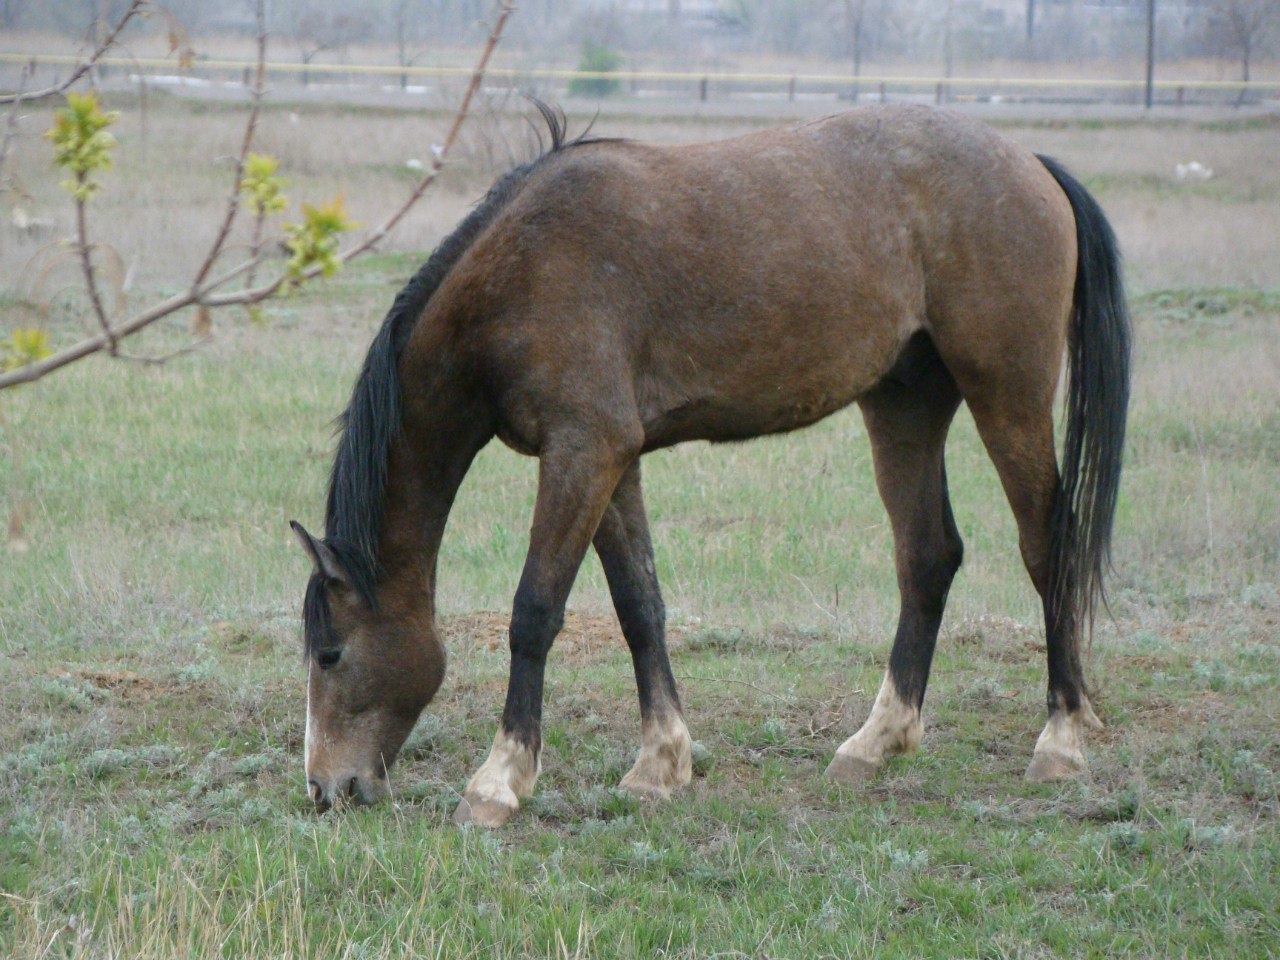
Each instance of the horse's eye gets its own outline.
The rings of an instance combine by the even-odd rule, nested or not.
[[[328,669],[334,666],[339,662],[342,653],[341,649],[319,650],[316,655],[316,662],[321,669]]]

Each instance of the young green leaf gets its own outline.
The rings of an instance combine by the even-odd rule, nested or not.
[[[283,210],[288,202],[282,191],[287,184],[286,180],[276,175],[279,165],[279,160],[268,155],[250,153],[245,160],[243,175],[240,185],[241,192],[245,194],[245,201],[255,217],[263,217]]]
[[[46,358],[52,354],[47,333],[37,328],[17,328],[12,333],[8,341],[0,342],[0,370],[14,370]]]
[[[337,254],[340,234],[357,226],[348,217],[343,204],[343,197],[339,196],[329,203],[318,206],[303,204],[303,222],[299,224],[286,224],[284,229],[287,236],[286,244],[292,255],[286,266],[287,275],[294,284],[300,283],[312,267],[318,267],[324,276],[331,276],[341,267]]]
[[[120,117],[118,111],[103,112],[94,93],[79,94],[72,92],[67,94],[67,106],[55,114],[53,127],[44,135],[54,146],[54,164],[73,176],[61,183],[80,202],[86,201],[101,187],[93,175],[112,166],[111,151],[118,142],[106,129]]]

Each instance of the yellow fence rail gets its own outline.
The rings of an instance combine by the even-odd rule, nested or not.
[[[491,67],[485,75],[492,80],[614,80],[626,83],[663,82],[683,82],[695,85],[713,83],[724,85],[782,85],[794,93],[797,86],[857,85],[941,90],[967,87],[1053,90],[1070,88],[1132,90],[1145,88],[1145,81],[1139,79],[865,75],[857,77],[844,74],[754,73],[647,71],[588,71],[561,69]],[[318,74],[362,76],[392,76],[400,78],[437,78],[470,77],[470,68],[363,64],[327,64],[267,61],[266,71],[278,74]],[[198,59],[184,69],[174,59],[119,57],[101,57],[100,65],[150,71],[163,69],[182,74],[209,71],[241,74],[256,67],[254,60]],[[1280,80],[1231,81],[1185,78],[1155,80],[1153,88],[1163,91],[1280,91]],[[0,63],[59,66],[80,64],[84,58],[70,55],[0,52]]]

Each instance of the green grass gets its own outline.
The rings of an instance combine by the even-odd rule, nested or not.
[[[548,674],[543,780],[514,823],[495,835],[451,826],[452,805],[491,740],[505,684],[504,617],[520,570],[534,491],[534,463],[492,445],[463,487],[441,558],[441,602],[450,652],[450,679],[410,740],[394,776],[395,804],[340,816],[311,813],[300,785],[303,690],[297,611],[308,566],[286,527],[289,517],[319,527],[331,429],[375,321],[416,257],[377,257],[332,285],[271,306],[260,329],[225,316],[215,347],[155,369],[94,360],[0,399],[0,487],[5,517],[20,517],[0,564],[0,956],[506,957],[1265,956],[1280,952],[1279,742],[1273,695],[1280,678],[1280,403],[1274,294],[1172,290],[1139,297],[1138,375],[1116,549],[1112,621],[1101,624],[1089,665],[1107,730],[1090,742],[1091,781],[1049,789],[1020,779],[1043,718],[1044,666],[1036,600],[1021,570],[1009,511],[967,415],[958,420],[947,457],[956,512],[967,547],[930,685],[924,748],[860,793],[823,780],[825,762],[864,717],[882,675],[896,607],[889,529],[872,483],[865,430],[853,411],[797,435],[726,447],[688,446],[646,460],[646,490],[672,626],[673,658],[699,754],[694,783],[667,806],[642,805],[615,790],[638,744],[634,686],[595,559],[588,558]]]

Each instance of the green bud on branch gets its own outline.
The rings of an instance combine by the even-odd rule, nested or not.
[[[46,358],[52,354],[47,333],[37,328],[17,328],[12,333],[8,341],[0,342],[0,370],[7,371],[17,369]]]
[[[261,218],[284,209],[288,202],[282,191],[287,184],[286,180],[275,175],[279,165],[279,160],[268,155],[250,153],[245,160],[243,175],[240,185],[241,192],[245,194],[245,202],[254,216]]]
[[[287,236],[286,245],[292,254],[286,266],[286,274],[294,284],[300,283],[312,267],[318,267],[324,276],[331,276],[342,266],[337,254],[340,233],[353,229],[357,225],[348,219],[341,195],[331,202],[317,207],[303,203],[303,222],[299,224],[286,224],[284,228]]]
[[[80,202],[86,202],[100,187],[94,178],[96,172],[108,169],[112,166],[111,151],[118,142],[106,129],[120,117],[118,111],[103,112],[95,94],[67,93],[67,106],[56,113],[53,126],[44,136],[52,142],[55,151],[54,164],[72,174],[73,178],[60,183]]]

